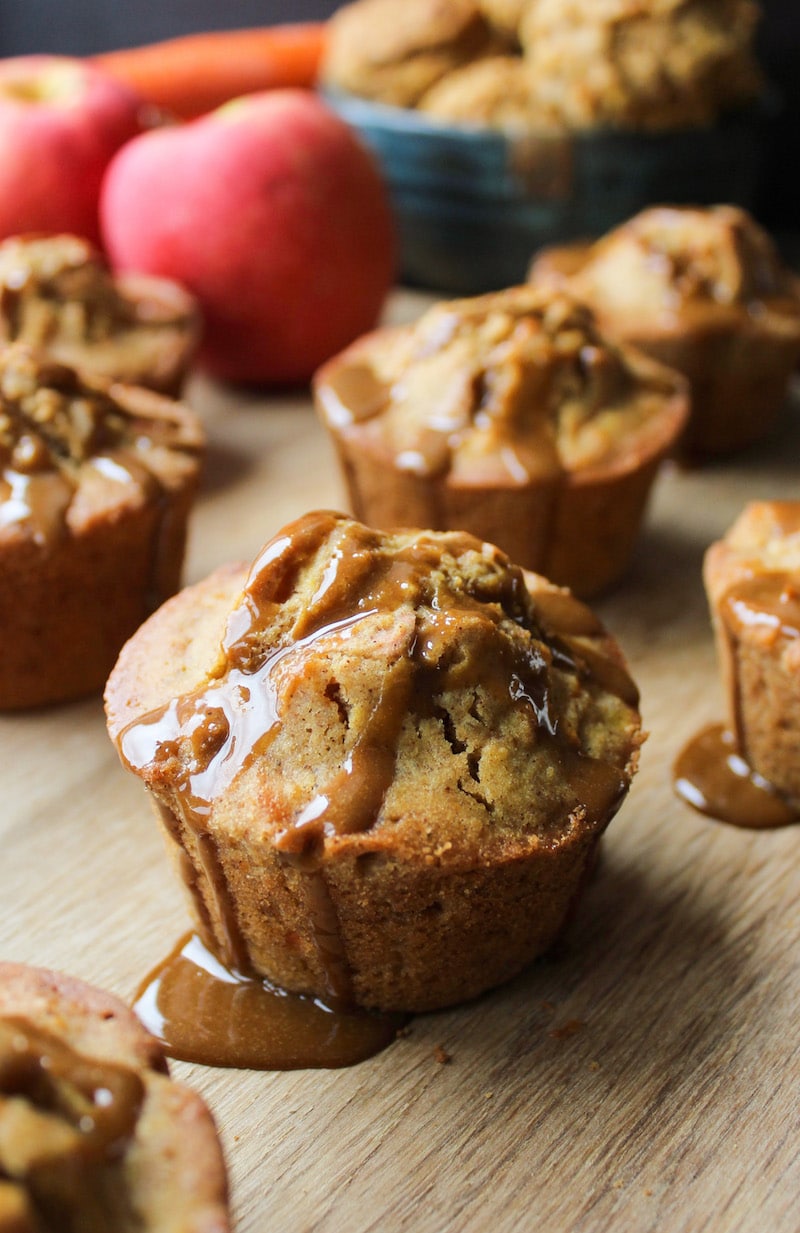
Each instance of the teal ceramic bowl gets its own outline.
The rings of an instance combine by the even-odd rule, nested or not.
[[[726,201],[753,210],[758,188],[767,120],[766,107],[730,116],[713,128],[650,135],[608,131],[561,135],[504,134],[496,131],[438,124],[417,113],[328,90],[325,101],[356,130],[378,158],[390,190],[400,233],[402,279],[409,284],[458,295],[477,294],[523,281],[533,252],[544,245],[598,236],[650,204],[712,204]]]

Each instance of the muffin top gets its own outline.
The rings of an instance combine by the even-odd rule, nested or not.
[[[26,538],[44,546],[56,545],[66,532],[76,533],[109,511],[156,498],[164,488],[178,487],[197,472],[204,441],[199,423],[186,406],[148,390],[111,382],[55,362],[17,342],[0,351],[0,539]]]
[[[709,124],[726,110],[754,98],[761,82],[751,45],[760,10],[751,0],[537,0],[524,11],[519,31],[541,102],[555,109],[568,127],[580,129],[602,126],[662,129]]]
[[[579,254],[574,246],[563,251],[561,283],[592,305],[604,320],[637,333],[646,322],[668,329],[707,326],[710,320],[725,324],[752,320],[759,328],[771,328],[800,336],[800,299],[795,278],[784,265],[771,238],[746,211],[730,205],[703,208],[658,206],[644,210]],[[558,249],[555,256],[533,265],[532,280],[558,281]]]
[[[197,340],[199,322],[197,305],[187,291],[172,282],[143,275],[113,276],[101,254],[86,240],[73,234],[14,236],[0,244],[0,342],[20,341],[47,352],[53,359],[116,378],[161,388],[173,382],[176,362],[184,363]]]
[[[421,96],[417,105],[418,111],[438,121],[516,131],[539,130],[550,127],[551,119],[538,103],[529,67],[521,56],[493,54],[455,69],[443,77]]]
[[[426,90],[452,69],[487,53],[496,43],[491,29],[476,0],[405,0],[400,6],[393,0],[356,0],[337,11],[330,20],[325,56],[321,69],[323,83],[369,98],[403,107],[413,107]]]
[[[250,570],[233,566],[165,604],[125,648],[107,686],[108,726],[124,761],[191,829],[222,833],[245,848],[267,836],[288,859],[316,862],[334,851],[378,852],[470,867],[484,855],[528,850],[582,825],[599,832],[615,812],[630,782],[641,740],[636,694],[618,650],[589,611],[567,593],[514,567],[500,550],[464,533],[377,532],[337,513],[313,512],[287,527],[266,545]]]
[[[686,412],[681,378],[600,335],[590,309],[566,294],[530,286],[434,305],[415,325],[377,332],[356,344],[322,369],[315,382],[316,401],[328,425],[337,433],[357,432],[398,467],[431,477],[445,475],[456,484],[522,484],[563,474],[613,469],[676,432]]]
[[[62,974],[5,962],[0,965],[0,1227],[10,1230],[69,1233],[109,1228],[121,1233],[166,1233],[177,1228],[222,1233],[229,1229],[225,1168],[212,1119],[199,1097],[170,1081],[162,1049],[125,1005],[110,995]]]

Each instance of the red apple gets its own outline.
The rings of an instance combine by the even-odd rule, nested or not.
[[[33,55],[0,59],[0,238],[23,232],[72,232],[99,242],[98,200],[102,179],[110,158],[125,141],[142,131],[144,108],[141,98],[133,90],[85,62],[68,57]]]
[[[306,381],[320,364],[374,324],[393,277],[395,252],[394,225],[387,194],[375,163],[349,127],[308,90],[277,90],[245,96],[185,125],[143,134],[120,151],[108,169],[101,197],[101,222],[106,250],[116,268],[162,275],[184,284],[198,299],[207,325],[199,362],[215,376],[232,381],[278,384]]]

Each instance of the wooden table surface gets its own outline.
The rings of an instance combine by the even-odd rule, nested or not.
[[[704,819],[674,798],[669,769],[680,746],[700,725],[721,717],[722,700],[700,577],[701,555],[751,497],[797,496],[800,407],[793,408],[769,442],[744,458],[692,473],[667,470],[660,479],[632,570],[618,591],[595,607],[624,646],[642,693],[648,739],[633,791],[608,833],[598,874],[559,952],[476,1003],[414,1020],[411,1033],[374,1058],[348,1070],[263,1073],[214,1070],[176,1063],[173,1072],[203,1092],[218,1121],[230,1167],[238,1233],[440,1233],[505,1233],[538,1229],[560,1233],[795,1230],[800,1226],[798,1136],[800,1117],[800,830],[744,832]],[[124,773],[106,735],[98,699],[49,711],[0,719],[4,798],[0,816],[0,957],[63,969],[130,999],[139,981],[187,928],[187,914],[139,781]],[[331,451],[305,395],[246,395],[196,380],[189,393],[210,429],[210,460],[192,529],[186,581],[195,581],[224,560],[250,557],[283,523],[312,507],[342,507],[344,499]],[[405,295],[393,302],[395,319],[418,312],[421,298]]]

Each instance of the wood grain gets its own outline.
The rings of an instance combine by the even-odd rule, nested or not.
[[[595,607],[621,640],[641,688],[648,739],[635,789],[608,833],[598,874],[560,950],[509,985],[464,1008],[415,1019],[410,1035],[377,1057],[349,1070],[268,1074],[209,1070],[178,1063],[173,1069],[205,1094],[217,1118],[229,1158],[239,1233],[443,1233],[511,1233],[535,1228],[573,1233],[797,1230],[800,1045],[800,829],[761,834],[734,830],[697,816],[673,796],[669,769],[680,746],[701,724],[721,717],[722,700],[700,576],[701,555],[751,497],[797,496],[798,409],[790,407],[778,433],[747,457],[696,472],[666,471],[659,482],[633,567],[622,588]],[[0,719],[4,797],[0,818],[0,951],[1,957],[58,967],[127,997],[186,927],[185,910],[139,784],[123,772],[106,736],[100,702],[93,700],[51,711]],[[284,522],[312,507],[341,507],[344,500],[331,453],[305,395],[240,394],[197,380],[191,396],[208,424],[213,449],[193,528],[186,580],[194,581],[226,559],[249,558]],[[414,315],[421,299],[404,296],[393,305],[394,317]]]

